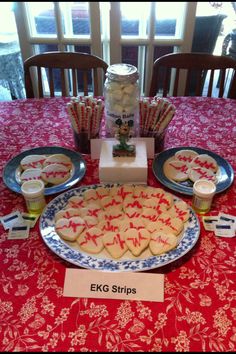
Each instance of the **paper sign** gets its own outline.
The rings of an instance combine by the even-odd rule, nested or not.
[[[147,158],[154,158],[154,138],[146,137],[142,137],[138,138],[134,138],[130,139],[129,143],[131,144],[136,142],[137,141],[144,141],[146,144],[147,154]],[[101,147],[103,139],[91,139],[90,144],[91,142],[91,159],[100,159]],[[108,138],[105,140],[112,141],[118,141],[114,138]]]
[[[117,273],[88,270],[72,269],[68,268],[66,270],[63,295],[68,297],[93,298],[101,298],[150,301],[163,302],[164,300],[164,274],[134,273],[127,273],[121,272]]]

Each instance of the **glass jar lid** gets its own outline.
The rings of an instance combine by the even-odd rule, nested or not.
[[[111,80],[120,81],[129,81],[134,82],[138,80],[139,76],[137,68],[130,64],[121,63],[117,64],[114,64],[109,66],[107,70],[106,76],[110,78]]]

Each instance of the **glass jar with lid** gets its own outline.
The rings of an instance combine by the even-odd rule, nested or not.
[[[114,137],[117,130],[117,123],[119,118],[124,123],[128,123],[132,128],[132,136],[138,136],[139,132],[139,90],[138,81],[139,75],[136,67],[129,64],[122,63],[110,65],[107,70],[104,86],[105,112],[106,130],[106,137]]]

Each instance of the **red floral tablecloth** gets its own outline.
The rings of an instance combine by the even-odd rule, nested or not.
[[[25,240],[7,240],[7,232],[0,224],[0,261],[1,265],[0,276],[1,289],[0,298],[0,351],[104,351],[108,352],[119,351],[232,351],[236,349],[236,238],[224,238],[216,237],[213,232],[204,230],[201,218],[199,217],[201,228],[199,240],[192,250],[179,260],[151,272],[163,273],[165,278],[165,302],[153,302],[76,298],[62,297],[66,267],[75,267],[50,251],[41,238],[38,223],[30,232],[30,237]],[[6,162],[24,150],[42,146],[61,146],[73,149],[73,138],[65,106],[68,98],[20,100],[0,103],[0,167],[2,172]],[[165,149],[180,146],[195,146],[211,150],[226,159],[235,168],[236,101],[228,99],[179,97],[169,99],[177,107],[176,114],[168,128],[165,141]],[[26,211],[25,204],[22,196],[10,190],[4,185],[1,177],[0,191],[1,195],[0,217],[14,211]],[[215,196],[211,213],[222,212],[235,215],[235,181],[227,190]],[[87,167],[86,176],[74,187],[99,183],[98,172],[98,161],[85,156]],[[152,171],[152,160],[149,160],[148,185],[165,188],[155,178]],[[190,205],[191,197],[177,194]],[[47,201],[51,200],[55,196],[48,196]]]

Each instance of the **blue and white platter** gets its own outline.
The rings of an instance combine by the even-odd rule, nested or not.
[[[55,185],[49,187],[45,186],[45,195],[50,195],[59,193],[64,191],[72,187],[84,177],[86,170],[86,163],[81,154],[67,148],[56,146],[47,146],[41,147],[34,148],[24,151],[13,158],[6,164],[3,173],[3,180],[6,186],[14,192],[21,193],[21,185],[19,176],[21,171],[20,164],[21,160],[26,156],[38,154],[46,155],[59,154],[64,154],[70,158],[72,163],[72,168],[70,178],[61,184]]]
[[[61,239],[55,230],[55,215],[59,210],[64,209],[69,198],[73,196],[82,196],[85,190],[93,188],[94,189],[102,185],[91,185],[72,189],[61,194],[54,198],[45,208],[40,218],[40,231],[43,240],[50,250],[63,259],[70,263],[83,268],[105,271],[117,272],[136,271],[143,271],[161,267],[177,260],[189,252],[195,245],[199,237],[200,231],[200,227],[198,219],[194,211],[190,207],[190,215],[189,219],[185,224],[184,230],[180,236],[178,246],[174,249],[162,255],[157,256],[153,256],[148,248],[142,253],[140,257],[134,257],[129,251],[118,260],[115,260],[111,258],[105,249],[98,255],[92,255],[80,250],[78,244],[75,242],[68,242]],[[101,186],[110,187],[115,186],[113,184],[104,184]],[[178,200],[180,199],[174,196],[174,200]]]
[[[217,176],[216,193],[219,193],[227,189],[232,183],[234,179],[234,172],[232,167],[229,162],[220,156],[213,152],[209,150],[204,149],[195,147],[179,147],[177,148],[172,148],[165,150],[156,156],[153,161],[152,169],[155,176],[160,183],[172,190],[186,195],[193,195],[193,182],[189,180],[181,182],[177,182],[168,178],[164,172],[164,164],[169,160],[173,159],[176,152],[182,150],[186,149],[195,151],[199,154],[207,154],[215,159],[219,167],[218,169]]]

